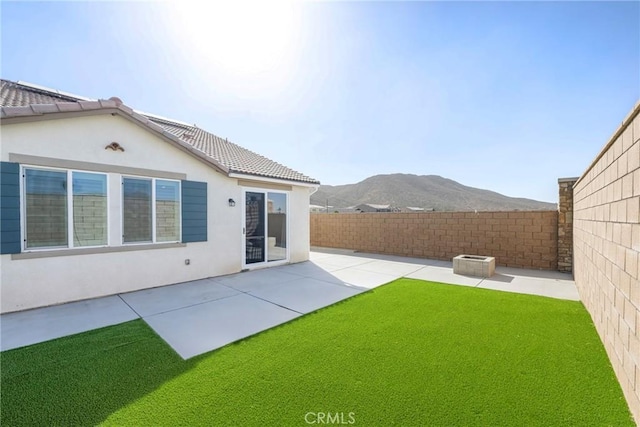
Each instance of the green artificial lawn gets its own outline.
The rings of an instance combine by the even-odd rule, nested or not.
[[[338,423],[367,426],[634,426],[617,380],[589,317],[581,303],[406,279],[400,280],[205,355],[184,361],[140,320],[1,353],[1,425],[125,425],[129,426],[173,425],[299,425],[321,424]]]

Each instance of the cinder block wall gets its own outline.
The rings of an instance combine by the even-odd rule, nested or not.
[[[552,270],[557,269],[557,237],[558,213],[554,211],[517,211],[513,212],[436,212],[414,213],[359,213],[335,214],[311,213],[311,245],[316,246],[349,249],[366,252],[450,260],[455,256],[462,254],[495,256],[497,265]]]
[[[574,187],[574,278],[582,300],[592,317],[597,330],[602,340],[636,421],[640,419],[640,225],[640,104],[639,102]]]

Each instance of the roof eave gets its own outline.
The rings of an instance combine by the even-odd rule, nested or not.
[[[270,177],[258,174],[252,174],[244,172],[240,172],[231,170],[228,174],[229,178],[256,180],[272,183],[281,184],[292,185],[313,188],[318,187],[321,183],[318,181],[302,181],[287,179]]]
[[[97,101],[80,101],[76,103],[34,104],[22,107],[0,107],[0,125],[6,125],[56,119],[108,114],[118,115],[126,119],[163,139],[176,147],[200,160],[223,173],[229,176],[229,169],[212,158],[151,121],[148,117],[135,112],[129,107],[111,100],[101,100]]]
[[[27,106],[13,107],[0,107],[0,125],[7,125],[57,119],[109,114],[122,117],[152,133],[168,142],[174,146],[217,170],[230,178],[247,179],[280,184],[293,185],[311,188],[317,188],[321,183],[311,178],[304,180],[289,179],[255,173],[250,173],[232,170],[212,157],[164,129],[150,118],[115,100],[99,100],[95,101],[84,101],[47,104],[32,104]]]

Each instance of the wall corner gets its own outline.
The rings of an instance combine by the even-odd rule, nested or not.
[[[579,178],[575,177],[573,178],[562,178],[558,179],[559,192],[558,213],[558,243],[557,247],[558,271],[572,273],[573,271],[573,187]]]

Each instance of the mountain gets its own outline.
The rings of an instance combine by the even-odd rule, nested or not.
[[[388,175],[375,175],[355,184],[340,185],[336,186],[321,185],[316,193],[311,196],[311,204],[325,206],[328,200],[328,205],[337,208],[344,208],[364,203],[375,204],[389,204],[396,208],[418,207],[440,211],[451,211],[530,210],[556,210],[556,204],[521,198],[509,197],[492,191],[466,186],[452,180],[434,175],[421,176],[410,174],[392,174]]]

